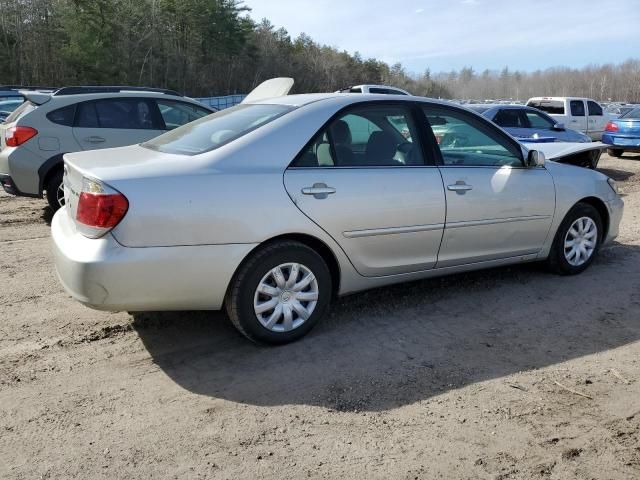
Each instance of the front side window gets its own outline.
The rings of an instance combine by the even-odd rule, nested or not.
[[[579,117],[585,116],[585,111],[584,102],[581,100],[574,100],[570,101],[570,107],[572,116],[581,116]]]
[[[533,111],[526,111],[526,116],[531,128],[542,129],[552,129],[555,124],[555,122],[545,116]]]
[[[165,129],[171,130],[190,122],[211,114],[212,112],[206,109],[193,104],[171,100],[157,100],[156,102],[165,125]]]
[[[508,166],[519,167],[523,165],[521,152],[517,145],[511,142],[494,128],[471,115],[466,113],[444,108],[431,106],[425,106],[423,109],[441,151],[444,166],[486,166],[499,167]]]
[[[602,107],[595,102],[593,101],[589,101],[587,102],[588,108],[588,112],[590,116],[602,116],[603,112]]]
[[[412,139],[418,139],[416,127],[409,109],[403,106],[389,105],[379,105],[377,106],[356,107],[333,121],[329,126],[318,134],[291,166],[298,167],[388,167],[425,165],[419,144]]]
[[[196,155],[215,149],[267,124],[291,111],[294,107],[281,105],[261,104],[241,104],[234,107],[217,112],[172,130],[149,141],[142,144],[142,146],[150,149],[167,153],[190,155]]]

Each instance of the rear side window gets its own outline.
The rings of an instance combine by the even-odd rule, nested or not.
[[[35,110],[38,106],[33,103],[29,101],[26,101],[15,110],[6,118],[5,123],[11,123],[18,120]]]
[[[76,123],[76,127],[87,128],[133,129],[151,129],[160,130],[163,126],[155,103],[150,99],[127,98],[117,98],[84,102],[78,105],[78,111]]]
[[[99,124],[101,128],[136,129],[161,129],[156,117],[156,107],[154,103],[146,99],[123,98],[121,99],[112,99],[95,101],[95,105]]]
[[[281,105],[259,104],[241,104],[234,107],[226,109],[179,127],[142,144],[141,146],[154,150],[168,153],[190,155],[195,155],[213,150],[269,123],[291,111],[293,107]]]
[[[603,111],[602,107],[595,102],[593,101],[589,101],[587,102],[588,108],[588,112],[590,116],[601,116],[603,115]]]
[[[396,167],[425,165],[419,144],[412,142],[417,136],[417,130],[409,109],[403,106],[387,105],[389,106],[370,106],[354,108],[334,121],[317,135],[293,163],[292,167]]]
[[[190,122],[211,114],[212,112],[206,109],[190,103],[168,100],[158,100],[156,101],[166,129],[171,130]]]
[[[528,128],[526,117],[522,115],[521,111],[516,109],[501,109],[495,116],[493,121],[498,125],[504,128]]]
[[[585,111],[584,102],[581,100],[571,100],[570,103],[571,115],[574,116],[585,116]]]
[[[548,100],[533,100],[529,102],[528,101],[527,106],[536,108],[550,114],[565,115],[564,101]]]
[[[74,104],[50,112],[46,115],[49,120],[54,123],[65,126],[73,126],[76,108],[76,105]]]

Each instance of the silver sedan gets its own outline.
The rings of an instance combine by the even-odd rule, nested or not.
[[[548,161],[541,152],[528,149],[482,116],[451,104],[412,96],[334,94],[291,95],[252,101],[205,117],[140,145],[65,155],[65,206],[53,217],[52,230],[56,266],[61,282],[74,298],[93,308],[107,310],[225,310],[238,330],[257,343],[286,343],[302,337],[322,318],[334,296],[416,279],[522,262],[545,261],[556,274],[576,274],[589,267],[600,247],[616,237],[623,207],[614,182],[599,172]],[[436,132],[445,125],[448,131],[464,131],[468,141],[461,145],[441,142]]]

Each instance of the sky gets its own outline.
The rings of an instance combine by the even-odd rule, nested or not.
[[[631,57],[640,58],[640,0],[246,0],[244,4],[252,9],[249,15],[257,21],[267,17],[276,27],[283,27],[294,37],[304,32],[316,41],[353,53],[357,51],[366,58],[373,57],[391,64],[401,62],[410,73],[421,73],[428,67],[433,72],[458,70],[464,66],[472,66],[477,72],[486,69],[498,70],[508,65],[511,70],[531,71],[557,66],[581,67],[590,64],[619,63]]]

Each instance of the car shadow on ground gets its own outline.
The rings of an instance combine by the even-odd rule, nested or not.
[[[629,171],[617,169],[607,168],[598,168],[597,170],[605,175],[606,175],[616,181],[621,181],[619,182],[625,181],[634,176],[635,176],[635,173]]]
[[[327,318],[300,342],[280,347],[260,347],[239,336],[222,313],[202,312],[143,313],[134,315],[134,327],[157,365],[178,384],[191,392],[248,404],[266,406],[296,404],[316,405],[341,411],[365,410],[380,411],[424,400],[448,390],[522,371],[536,369],[624,345],[640,339],[640,324],[637,320],[640,309],[640,246],[615,244],[603,252],[591,268],[579,276],[563,277],[551,275],[535,264],[504,268],[427,280],[378,289],[337,300]]]
[[[41,218],[48,226],[51,226],[51,224],[53,217],[55,213],[51,207],[47,205],[47,206],[42,209]]]

